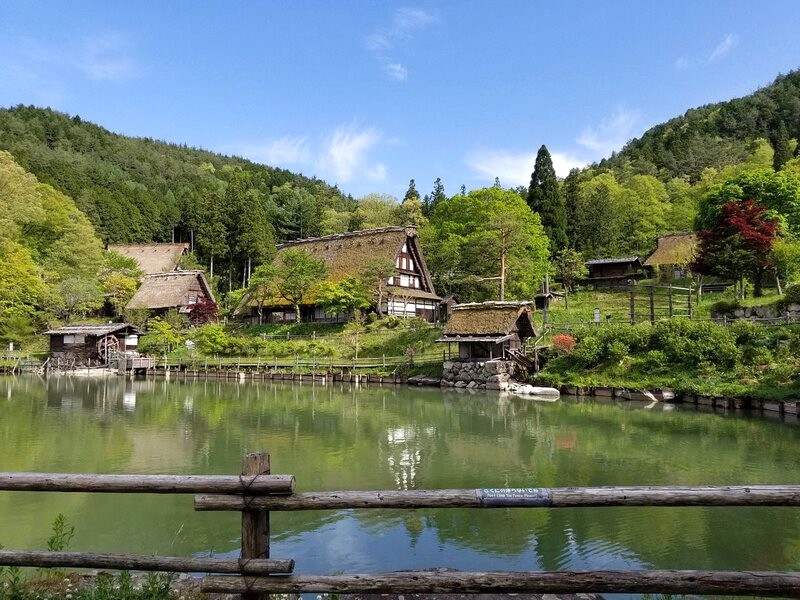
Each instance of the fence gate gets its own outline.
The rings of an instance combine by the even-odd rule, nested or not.
[[[640,322],[648,322],[653,323],[658,320],[667,319],[678,317],[692,318],[693,311],[692,298],[692,288],[671,286],[645,285],[634,285],[629,286],[629,318],[631,325]]]

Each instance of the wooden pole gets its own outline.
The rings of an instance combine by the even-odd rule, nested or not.
[[[629,300],[630,310],[630,323],[635,325],[635,290],[632,284],[630,287],[630,296]]]
[[[0,550],[0,566],[10,566],[51,568],[55,567],[179,572],[196,572],[246,574],[260,575],[272,573],[286,574],[293,572],[294,560],[259,560],[242,561],[235,559],[171,557],[136,555],[104,554],[74,552],[18,551]]]
[[[254,559],[265,559],[269,557],[269,515],[265,510],[252,507],[252,502],[257,497],[248,495],[241,497],[244,505],[242,512],[242,534],[241,557],[244,563]],[[243,461],[243,476],[261,476],[270,474],[270,458],[268,453],[262,452],[245,454]],[[265,600],[266,596],[262,593],[251,591],[246,588],[242,594],[242,600]]]
[[[652,325],[655,321],[655,311],[654,290],[654,286],[649,286],[649,301],[650,321]]]
[[[466,572],[447,570],[341,575],[297,575],[293,576],[248,578],[216,576],[204,577],[201,583],[201,591],[208,593],[241,593],[248,590],[273,593],[329,592],[346,594],[357,593],[515,593],[522,592],[539,593],[649,593],[775,596],[800,598],[800,572],[786,572],[674,571],[583,571],[543,572]]]
[[[291,494],[294,489],[295,481],[293,475],[260,475],[247,477],[216,475],[118,475],[0,472],[0,490],[11,491],[93,492],[154,493],[174,493],[203,494],[208,493],[241,494],[247,491],[248,495],[281,494]]]
[[[322,510],[368,508],[454,508],[461,507],[484,508],[514,507],[531,508],[559,508],[601,506],[800,506],[800,485],[757,485],[753,486],[707,486],[552,488],[531,488],[511,489],[507,488],[432,490],[343,491],[298,493],[282,497],[270,496],[253,499],[248,506],[273,511],[300,510]],[[238,496],[203,495],[195,497],[195,509],[199,511],[244,510],[246,501]]]

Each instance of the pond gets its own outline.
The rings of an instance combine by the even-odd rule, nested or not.
[[[568,399],[551,404],[493,394],[398,387],[317,386],[267,383],[132,381],[120,379],[0,378],[0,471],[111,473],[237,474],[246,451],[269,450],[274,473],[294,473],[298,491],[623,485],[800,484],[800,427],[775,420],[696,412],[692,406],[646,410],[634,403]],[[800,510],[789,508],[586,508],[582,509],[532,509],[304,512],[272,514],[272,557],[297,559],[297,573],[368,572],[439,566],[473,570],[665,568],[800,570]],[[70,550],[202,556],[238,554],[238,513],[194,513],[191,496],[71,494],[0,492],[0,544],[10,549],[44,549],[52,521],[61,512],[76,529]]]

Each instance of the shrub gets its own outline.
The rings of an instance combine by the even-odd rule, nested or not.
[[[650,350],[645,354],[644,363],[645,368],[655,371],[663,369],[667,364],[667,358],[664,352],[660,350]]]
[[[735,299],[731,300],[721,300],[714,303],[710,306],[710,311],[712,315],[717,315],[728,314],[733,312],[737,309],[741,307],[741,305],[739,301]]]
[[[559,334],[552,337],[552,344],[553,348],[558,354],[565,355],[571,354],[574,351],[576,342],[572,336],[568,334]]]
[[[785,291],[784,296],[782,300],[784,304],[800,304],[800,284],[792,284],[787,287]]]
[[[608,358],[616,362],[622,361],[625,357],[629,355],[630,349],[628,345],[619,340],[613,340],[606,347],[606,351],[605,353]]]
[[[587,337],[577,343],[572,355],[576,362],[586,367],[598,365],[602,357],[604,348],[602,342],[595,337]]]

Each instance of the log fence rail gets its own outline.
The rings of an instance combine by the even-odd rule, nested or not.
[[[19,473],[0,473],[0,490],[10,491],[162,493],[194,494],[195,511],[224,510],[242,513],[241,559],[169,557],[136,555],[0,550],[0,566],[56,567],[206,573],[200,588],[207,593],[239,593],[244,600],[260,600],[270,593],[332,592],[337,593],[575,593],[579,592],[747,595],[800,597],[800,572],[663,570],[603,571],[530,571],[468,572],[440,569],[383,573],[329,575],[293,574],[295,560],[269,558],[269,511],[385,508],[404,509],[469,507],[476,508],[531,508],[548,509],[595,506],[800,506],[800,485],[545,488],[445,490],[306,492],[296,494],[293,475],[271,475],[269,454],[253,453],[244,456],[242,475],[90,475]]]

